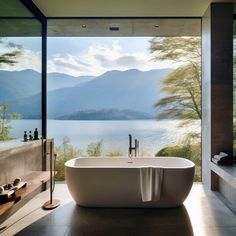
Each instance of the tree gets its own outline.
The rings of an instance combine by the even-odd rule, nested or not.
[[[4,53],[0,54],[0,67],[5,64],[10,65],[15,65],[17,63],[17,59],[21,53],[21,50],[22,46],[16,44],[8,41],[6,40],[8,39],[0,38],[0,44],[2,44],[2,48],[6,51]],[[20,114],[14,112],[10,113],[8,113],[9,105],[5,103],[0,105],[0,140],[7,140],[11,138],[10,135],[10,129],[12,128],[9,124],[12,120],[19,119],[21,118]]]
[[[179,64],[178,68],[173,70],[169,75],[162,80],[163,86],[162,91],[166,93],[167,96],[158,101],[155,106],[159,111],[158,119],[162,119],[171,118],[184,120],[201,119],[201,63],[200,65],[201,54],[200,37],[166,37],[164,38],[153,38],[150,42],[150,50],[154,55],[153,61],[167,61]]]
[[[6,49],[6,52],[1,54],[0,55],[0,66],[4,64],[11,65],[15,65],[17,62],[17,58],[22,52],[21,53],[22,46],[20,45],[14,44],[16,43],[9,42],[5,39],[4,38],[0,38],[0,44],[2,44],[2,48]]]
[[[17,58],[22,52],[21,53],[22,46],[14,43],[12,42],[8,42],[7,39],[1,38],[0,39],[0,44],[2,44],[2,48],[6,49],[6,52],[1,54],[0,55],[0,67],[2,64],[15,65],[17,62]]]
[[[8,104],[3,104],[1,105],[0,106],[0,140],[9,140],[11,138],[10,135],[10,130],[12,127],[8,124],[13,120],[19,119],[21,118],[20,114],[14,112],[10,113],[7,113],[7,112],[9,108]]]

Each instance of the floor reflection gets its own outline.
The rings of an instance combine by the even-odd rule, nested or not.
[[[73,235],[82,236],[80,235],[90,236],[105,235],[120,236],[130,236],[134,235],[136,236],[143,235],[141,236],[158,235],[169,235],[193,236],[193,231],[189,216],[185,206],[169,209],[144,209],[98,208],[86,208],[77,206],[74,202],[71,202],[55,210],[51,213],[26,228],[16,235]]]

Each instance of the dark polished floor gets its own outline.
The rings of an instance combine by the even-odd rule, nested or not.
[[[150,236],[154,235],[167,236],[189,236],[193,235],[202,236],[232,236],[236,235],[236,216],[219,200],[215,194],[210,191],[205,190],[203,186],[196,184],[193,188],[188,198],[185,202],[183,206],[171,209],[119,209],[97,208],[86,208],[77,206],[73,201],[69,201],[53,211],[47,213],[47,215],[42,217],[19,232],[15,235],[35,236],[40,235],[54,235],[58,236],[63,235],[88,236],[127,236]],[[60,187],[66,191],[66,185]]]
[[[163,209],[111,209],[85,208],[76,206],[74,202],[72,202],[52,212],[54,213],[48,215],[19,233],[16,235],[79,235],[84,236],[110,235],[114,236],[129,235],[187,235],[192,236],[193,232],[190,220],[186,208],[183,206],[179,208],[169,210]]]

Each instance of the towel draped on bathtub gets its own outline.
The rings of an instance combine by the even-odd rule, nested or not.
[[[141,167],[140,170],[140,187],[142,199],[143,202],[153,201],[157,201],[160,200],[161,194],[162,185],[163,177],[163,172],[164,172],[163,168],[158,167],[152,167],[148,166],[150,167]]]

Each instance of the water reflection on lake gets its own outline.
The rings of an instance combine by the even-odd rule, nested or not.
[[[200,121],[192,122],[194,124],[182,127],[179,127],[180,121],[169,121],[144,120],[106,121],[90,121],[58,120],[48,120],[48,137],[54,137],[56,146],[62,143],[64,137],[68,136],[71,144],[81,149],[86,150],[88,144],[92,142],[103,141],[103,151],[106,152],[110,150],[117,150],[122,151],[126,156],[128,149],[128,134],[131,134],[140,141],[140,152],[145,155],[152,155],[163,147],[181,142],[185,135],[191,132],[200,131],[201,127]],[[23,130],[33,130],[37,127],[40,131],[41,124],[39,120],[18,120],[12,122],[13,129],[11,131],[11,136],[18,138],[23,136]]]

